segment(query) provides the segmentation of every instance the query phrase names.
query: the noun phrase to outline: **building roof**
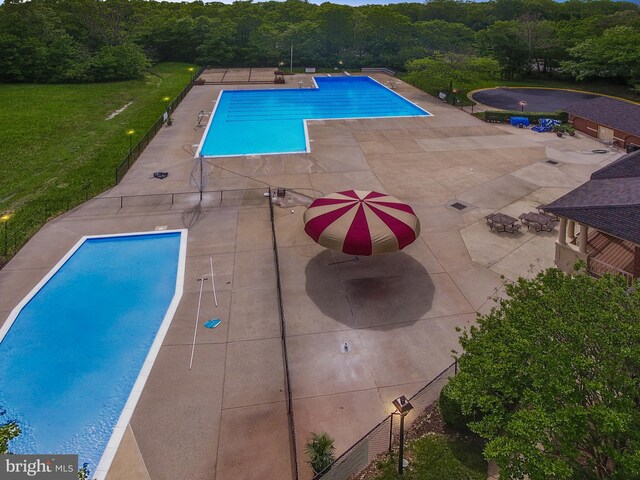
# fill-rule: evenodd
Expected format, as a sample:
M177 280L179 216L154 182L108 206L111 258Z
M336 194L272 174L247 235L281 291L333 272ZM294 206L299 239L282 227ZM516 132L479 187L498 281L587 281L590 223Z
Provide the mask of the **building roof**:
M640 150L626 155L605 167L593 173L589 181L553 202L545 206L545 210L597 229L603 232L632 242L640 246Z
M580 117L610 128L625 132L629 134L640 136L640 105L634 103L607 97L596 97L598 98L579 102L564 108L569 114Z

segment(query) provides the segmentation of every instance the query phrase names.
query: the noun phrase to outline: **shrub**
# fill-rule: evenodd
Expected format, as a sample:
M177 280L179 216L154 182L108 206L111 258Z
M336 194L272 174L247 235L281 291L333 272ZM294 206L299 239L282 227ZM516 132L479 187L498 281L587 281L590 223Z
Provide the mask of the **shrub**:
M440 394L439 401L439 406L442 418L447 425L458 430L467 431L469 430L468 425L469 422L475 420L474 415L465 415L462 411L460 404L449 395L449 385L445 385Z
M308 458L308 462L316 474L317 474L325 470L335 459L334 452L335 452L334 441L327 433L324 432L320 433L312 433L305 446L305 451Z
M568 120L568 115L566 112L558 111L553 113L545 112L532 112L510 111L499 111L487 110L489 111L479 112L473 114L478 118L491 123L509 123L512 116L525 117L533 124L537 124L540 118L547 118L556 119L565 122Z

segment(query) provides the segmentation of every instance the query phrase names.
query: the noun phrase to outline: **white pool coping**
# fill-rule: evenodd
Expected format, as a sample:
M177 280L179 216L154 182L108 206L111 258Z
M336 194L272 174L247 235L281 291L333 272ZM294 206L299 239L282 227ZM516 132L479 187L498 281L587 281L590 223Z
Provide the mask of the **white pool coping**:
M381 117L351 117L302 119L305 139L305 150L281 152L269 152L234 154L214 155L202 155L202 158L218 158L239 157L269 155L289 155L305 153L311 153L311 148L307 122L318 121L347 120L389 119L400 118L423 118L435 116L433 114L417 104L413 102L369 76L356 76L352 78L368 78L387 90L425 113L426 115L383 116ZM202 148L206 139L222 96L225 91L257 91L255 90L244 90L232 89L228 90L222 89L219 93L214 107L196 152L194 158L200 158ZM265 91L268 90L300 90L293 88L286 89L276 88L272 88L266 89L262 88L257 90ZM311 77L315 86L309 88L314 89L320 89L315 79L317 77ZM326 77L332 77L328 73Z
M81 246L89 239L104 238L110 238L145 235L160 235L172 233L181 233L180 242L176 283L174 295L138 375L109 440L95 471L89 476L93 480L104 480L111 465L152 368L183 294L186 262L187 235L188 229L177 229L173 230L136 232L130 233L83 236L23 299L11 312L7 319L0 329L0 341L1 343L23 309Z

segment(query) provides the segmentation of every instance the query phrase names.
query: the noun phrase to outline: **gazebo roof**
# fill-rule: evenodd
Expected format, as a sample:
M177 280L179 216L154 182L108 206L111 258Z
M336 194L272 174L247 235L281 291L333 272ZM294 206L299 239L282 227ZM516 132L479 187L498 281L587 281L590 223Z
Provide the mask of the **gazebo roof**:
M609 165L593 173L589 181L560 198L545 206L545 210L586 225L619 238L640 244L640 150L626 155Z

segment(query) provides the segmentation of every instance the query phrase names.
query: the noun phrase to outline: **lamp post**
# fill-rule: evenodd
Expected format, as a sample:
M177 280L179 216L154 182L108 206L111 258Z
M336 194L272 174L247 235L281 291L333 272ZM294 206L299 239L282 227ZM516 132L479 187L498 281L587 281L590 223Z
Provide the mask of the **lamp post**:
M404 453L404 418L413 408L413 407L409 400L403 395L393 401L393 404L396 408L396 412L393 413L400 415L400 428L399 451L399 455L398 472L401 477L403 475L404 461L403 457Z
M4 244L3 255L6 256L8 252L8 226L7 228L8 220L12 217L12 213L8 212L4 212L0 218L0 222L4 223Z
M343 61L341 60L338 61L339 67L341 70L343 67Z
M456 94L460 91L458 89L454 89L452 90L453 94L453 104L455 107L457 100Z
M170 97L166 96L162 99L165 103L165 109L167 113L167 124L170 125L172 124L171 113L169 106Z
M193 68L195 67L189 67L188 70L190 72L191 76L191 83L193 83L194 79L193 73L195 69Z
M131 129L127 131L127 134L129 138L129 155L131 155L132 151L132 138L135 133L135 130Z
M522 100L519 103L519 104L521 108L521 112L524 112L524 108L526 105L526 101Z

